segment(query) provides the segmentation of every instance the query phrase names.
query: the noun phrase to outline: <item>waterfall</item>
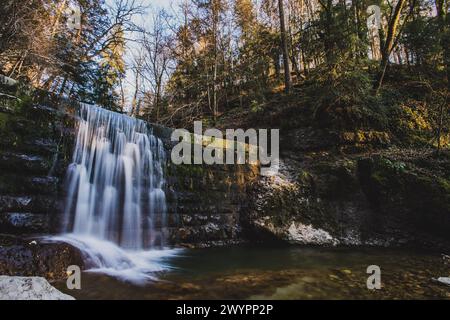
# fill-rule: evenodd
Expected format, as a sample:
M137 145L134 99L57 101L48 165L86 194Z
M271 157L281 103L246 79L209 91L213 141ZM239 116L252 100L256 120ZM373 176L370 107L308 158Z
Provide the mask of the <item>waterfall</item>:
M163 249L167 235L167 223L164 174L165 152L162 142L154 136L144 121L113 112L94 106L82 104L80 108L77 123L77 134L72 163L67 170L67 198L65 208L64 230L68 235L58 239L68 242L77 247L83 252L94 269L107 270L115 274L126 273L137 268L141 271L155 270L154 261L147 261L156 254L149 254L149 249ZM161 251L155 255L161 257Z

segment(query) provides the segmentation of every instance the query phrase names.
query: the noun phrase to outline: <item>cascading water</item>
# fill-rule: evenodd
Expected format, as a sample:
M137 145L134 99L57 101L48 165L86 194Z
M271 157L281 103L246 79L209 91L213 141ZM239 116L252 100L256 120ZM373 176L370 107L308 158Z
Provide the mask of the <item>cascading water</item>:
M73 157L73 161L68 170L68 196L66 206L66 231L71 231L75 234L96 236L94 237L113 242L124 248L138 250L164 244L166 221L166 205L164 188L163 164L165 160L165 153L161 141L150 133L145 122L100 108L87 105L81 105L76 144Z
M154 136L143 121L97 107L83 104L79 110L77 138L73 156L73 163L69 166L67 176L67 196L64 227L66 235L58 238L77 247L85 254L87 262L94 270L102 271L133 280L151 277L148 273L165 268L159 262L161 258L174 251L163 250L167 231L167 223L163 165L165 161L165 152L161 141Z

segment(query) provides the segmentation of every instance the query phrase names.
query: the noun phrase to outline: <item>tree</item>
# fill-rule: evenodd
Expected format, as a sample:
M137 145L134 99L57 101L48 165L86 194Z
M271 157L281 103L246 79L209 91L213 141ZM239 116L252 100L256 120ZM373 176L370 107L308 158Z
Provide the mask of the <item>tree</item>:
M137 29L133 22L132 17L143 12L143 7L132 0L115 0L111 1L99 0L70 1L66 0L8 0L0 9L0 71L29 83L35 87L63 95L73 95L78 99L93 103L102 101L121 82L124 71L124 65L120 57L124 54L125 33ZM72 29L67 22L70 17L67 13L70 5L80 7L81 21L80 28Z
M444 65L446 69L446 74L447 80L446 78L448 88L450 91L450 51L449 47L450 35L450 28L449 24L450 24L448 17L448 13L449 7L448 0L435 0L435 4L437 15L439 29L440 39L440 44L443 49L443 57Z
M168 16L164 10L160 10L153 13L152 29L144 33L140 43L143 49L141 61L142 63L140 74L145 81L150 85L153 98L151 105L151 109L155 110L153 120L159 123L163 92L169 65L171 60L172 38L168 31L167 21ZM147 110L150 115L152 110Z
M391 53L393 48L396 35L400 19L402 10L405 4L406 4L406 0L398 0L391 18L389 23L386 41L384 44L382 52L382 57L380 67L380 72L377 80L376 87L376 92L381 88L386 71L389 60L389 57Z
M284 70L285 88L286 92L289 93L292 85L291 80L289 57L288 42L286 29L285 22L284 5L283 0L278 0L279 10L280 21L281 41L281 47L283 55Z
M125 66L124 57L125 43L123 31L120 25L119 25L111 30L115 37L107 43L109 44L101 51L101 57L96 84L95 98L95 102L108 108L111 109L124 111L125 105L125 100L122 81L125 75ZM120 102L117 102L117 95L115 90L118 85L120 89Z

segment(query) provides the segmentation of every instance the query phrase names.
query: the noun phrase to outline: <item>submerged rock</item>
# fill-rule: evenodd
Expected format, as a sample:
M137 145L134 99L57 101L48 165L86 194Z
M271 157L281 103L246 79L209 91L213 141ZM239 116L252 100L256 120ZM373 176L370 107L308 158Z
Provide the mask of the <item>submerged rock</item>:
M0 276L0 300L75 300L74 298L61 292L49 284L46 279L39 277L18 277Z
M450 277L440 277L436 279L436 281L442 284L449 285L450 287Z

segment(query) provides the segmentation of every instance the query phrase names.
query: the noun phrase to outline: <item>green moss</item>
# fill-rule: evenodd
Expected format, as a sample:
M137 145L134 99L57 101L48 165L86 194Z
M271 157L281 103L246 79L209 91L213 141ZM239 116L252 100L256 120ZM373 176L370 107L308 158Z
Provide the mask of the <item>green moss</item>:
M381 158L381 159L378 163L380 168L384 168L394 173L401 173L406 171L406 165L404 162L398 161L393 161L389 159L385 158Z
M179 165L175 165L171 164L169 167L169 173L170 173L179 177L199 176L203 176L204 172L204 169L202 165L187 165L183 164Z
M8 115L3 113L0 113L0 129L1 131L5 130L8 120Z
M312 174L304 170L300 170L300 172L298 175L298 180L301 185L309 185L313 182L314 178L313 178Z
M443 190L445 194L450 195L450 181L446 179L442 178L438 178L437 180L439 187Z
M373 182L374 182L378 185L383 186L387 186L389 183L389 178L385 176L386 172L378 171L371 173L371 178Z

